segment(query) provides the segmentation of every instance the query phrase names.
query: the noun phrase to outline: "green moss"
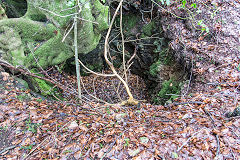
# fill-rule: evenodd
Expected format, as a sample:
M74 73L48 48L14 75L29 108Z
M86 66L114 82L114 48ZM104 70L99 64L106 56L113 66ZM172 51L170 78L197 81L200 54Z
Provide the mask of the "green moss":
M0 27L0 32L2 32L1 36L0 37L0 48L4 51L1 55L2 58L6 60L10 63L14 65L15 66L19 65L23 65L24 63L24 57L25 59L24 51L24 47L23 49L21 38L19 34L14 29L7 26L4 26Z
M62 27L66 27L72 17L73 16L59 17L62 16L69 15L75 13L75 9L74 8L70 9L68 9L69 7L66 1L54 0L46 0L42 1L36 0L28 0L28 11L26 15L29 17L37 17L34 15L39 15L39 11L42 14L46 15L46 17L53 22L55 26L59 28ZM61 16L57 16L51 13L54 13ZM49 12L50 11L52 12Z
M61 42L62 40L62 35L59 33L54 37L45 42L43 42L41 46L35 50L34 55L30 53L26 59L25 60L25 64L28 66L34 66L39 67L38 65L39 64L41 67L45 68L48 66L55 65L61 63L67 59L73 56L73 52L72 52L70 47L68 47L65 43ZM37 58L38 62L38 64L35 61ZM32 48L34 47L33 45Z
M127 15L129 16L124 16L123 19L124 29L128 31L129 30L133 29L136 25L138 21L138 17L135 15Z
M171 79L167 81L165 81L163 82L161 90L158 93L156 98L155 96L154 102L157 103L163 104L167 101L171 101L177 98L179 96L175 96L179 94L180 94L181 87L179 82L176 81L172 79ZM169 95L170 94L172 95Z
M33 86L34 86L36 91L40 92L43 96L52 95L52 91L53 85L49 83L44 80L37 78L33 77L32 80ZM43 75L39 74L38 73L37 69L32 69L31 72L39 76L43 77Z
M73 57L73 31L67 36L64 42L62 42L64 32L66 31L66 26L72 23L71 20L72 16L61 17L54 15L56 14L64 16L75 13L75 9L64 10L69 8L66 1L52 0L41 1L33 0L28 0L28 10L24 17L15 19L9 19L1 20L0 27L0 31L7 27L9 31L14 32L11 34L4 34L7 38L3 38L2 33L0 39L0 49L4 49L4 57L14 57L9 62L15 65L23 65L23 61L26 67L39 67L38 64L45 69L48 66L59 64L72 57ZM79 16L83 19L78 24L78 47L79 53L88 53L94 49L95 49L101 37L101 33L103 30L108 28L108 7L101 4L99 0L86 1L82 0L82 10ZM46 17L53 24L48 24L41 22L37 22L45 19ZM13 35L18 38L18 42L10 36ZM5 39L9 39L12 43L5 42ZM97 24L91 22L91 21L99 23ZM36 59L39 63L36 64Z
M109 27L108 22L108 18L109 8L108 6L104 6L99 0L96 0L93 2L93 6L92 11L94 15L100 15L98 16L97 16L96 21L98 24L96 30L97 28L97 32L99 32L99 33L104 30L108 28Z
M45 40L49 39L55 35L54 31L56 30L56 27L55 27L51 24L46 25L43 23L33 21L28 19L22 18L18 18L16 19L5 19L1 21L0 26L1 27L5 26L12 28L18 32L21 37L21 38L25 39L40 40ZM29 27L30 26L32 27Z
M47 96L52 97L53 95L61 99L61 94L57 92L57 90L58 89L54 88L54 85L44 80L37 78L33 77L31 81L32 81L32 85L36 88L34 88L35 91L40 93L44 96ZM39 74L37 69L32 69L31 72L39 76L43 77L43 75Z
M123 15L122 21L124 34L127 36L129 36L133 34L134 34L136 33L132 33L132 30L135 26L136 28L137 23L142 20L139 19L141 18L136 15L132 14L127 14L129 15ZM116 25L119 26L120 24L120 16L118 16L116 20Z
M154 63L150 66L150 70L149 71L152 76L156 76L159 71L159 66L160 68L161 63L162 62L158 61Z
M163 65L170 65L174 62L173 59L172 55L170 54L169 49L164 47L164 44L163 39L159 39L155 41L154 44L156 48L155 48L154 52L158 54L156 58L154 63L150 66L149 72L152 76L156 76L157 74L160 70L159 70L162 64Z
M145 36L151 36L153 32L156 27L155 21L151 21L151 22L143 26L142 31L142 32L144 35Z
M13 65L15 66L20 65L24 65L24 60L25 58L24 51L23 47L21 47L15 50L10 51L10 53L12 60L11 58L12 64Z

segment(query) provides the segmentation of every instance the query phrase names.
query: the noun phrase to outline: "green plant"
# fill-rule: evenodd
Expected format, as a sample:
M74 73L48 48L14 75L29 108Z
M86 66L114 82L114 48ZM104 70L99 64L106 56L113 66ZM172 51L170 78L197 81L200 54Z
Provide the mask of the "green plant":
M149 71L152 76L156 76L159 71L159 66L162 64L160 63L162 62L158 61L154 63L150 66L150 70Z
M67 150L63 151L63 154L70 153L72 153L72 150Z
M20 94L22 95L17 95L16 98L21 101L28 99L29 99L29 96L25 93Z
M101 143L99 143L100 148L103 148L103 144Z
M203 19L202 19L198 21L197 26L198 24L201 28L202 34L205 30L208 34L209 32L209 28L204 22L203 24Z
M23 146L22 145L20 149L29 150L31 150L33 147L32 143L31 145Z
M125 141L124 146L129 146L129 143L130 139L129 138L125 138L124 141Z
M196 15L203 12L199 9L197 5L197 3L190 3L186 0L181 0L180 2L181 6L177 8L186 10L189 16L190 17L180 17L173 13L168 11L158 4L153 0L151 1L153 2L158 5L158 6L171 14L176 17L180 19L188 19L192 21L192 24L195 29L199 30L200 29L195 26L196 23L200 28L201 32L201 35L204 32L209 33L209 28L205 21L206 20L201 19L199 20L195 19ZM215 8L212 8L203 3L202 4L209 8L214 10L215 11L211 12L211 18L213 19L216 15L218 11L218 10L215 5ZM163 6L165 4L170 5L171 0L156 0L162 3ZM175 3L179 3L179 1L174 1ZM189 8L193 8L194 10L191 9Z
M35 100L40 103L40 102L44 101L40 98ZM48 107L49 107L49 106L48 105Z
M165 81L163 82L161 90L158 92L157 96L158 96L156 100L154 101L161 102L159 103L164 104L166 100L167 101L171 101L177 98L178 96L176 95L181 93L180 92L181 88L179 82L176 81L172 79L171 79L167 81Z
M36 133L37 132L37 128L41 125L43 124L39 123L32 123L30 117L28 121L26 121L27 130L31 132Z

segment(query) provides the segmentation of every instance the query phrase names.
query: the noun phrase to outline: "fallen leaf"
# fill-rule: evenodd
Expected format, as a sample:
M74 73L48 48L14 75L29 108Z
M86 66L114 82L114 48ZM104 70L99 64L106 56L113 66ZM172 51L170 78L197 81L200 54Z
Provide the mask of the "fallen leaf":
M74 130L74 129L78 128L78 125L76 121L75 121L71 122L71 124L67 127L70 129Z
M133 157L137 155L140 151L140 149L137 149L133 150L129 149L128 154Z
M9 77L9 73L5 72L1 72L1 73L3 77L3 81L7 81Z
M147 137L140 137L141 144L142 143L147 144L149 140Z

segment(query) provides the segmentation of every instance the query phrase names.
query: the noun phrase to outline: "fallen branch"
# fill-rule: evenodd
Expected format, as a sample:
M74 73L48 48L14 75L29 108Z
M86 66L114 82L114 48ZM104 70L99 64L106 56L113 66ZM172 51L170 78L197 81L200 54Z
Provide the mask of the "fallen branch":
M0 60L0 65L6 67L11 70L13 70L19 72L24 75L27 76L29 76L37 78L48 82L54 85L63 90L67 90L66 88L59 83L56 82L47 78L39 76L33 73L32 73L25 69L15 67L12 65L2 60Z
M196 104L199 105L206 104L204 102L196 101L191 101L187 102L182 102L176 103L176 102L169 104L168 105L168 106L172 105L176 106L177 105L192 104Z
M7 151L8 151L16 147L14 144L13 146L11 146L7 147L0 151L0 155Z

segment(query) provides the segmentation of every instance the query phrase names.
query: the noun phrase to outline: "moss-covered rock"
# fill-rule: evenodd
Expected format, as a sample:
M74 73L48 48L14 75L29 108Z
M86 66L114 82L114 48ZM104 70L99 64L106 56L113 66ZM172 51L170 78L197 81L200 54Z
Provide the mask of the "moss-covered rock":
M71 27L73 16L76 12L75 8L68 9L67 1L59 0L48 0L44 1L32 0L28 0L27 14L20 18L2 19L0 22L0 45L1 57L6 57L8 62L14 65L24 65L28 67L39 67L39 65L44 68L53 65L59 64L72 57L73 57L73 30L69 33L64 42L62 41L67 30ZM98 44L101 37L101 33L103 30L108 28L108 7L99 2L99 0L89 0L91 1L80 0L81 11L78 15L81 21L78 24L78 46L79 54L83 53L86 54L94 49ZM43 22L47 19L49 23ZM7 38L8 42L5 42ZM15 48L11 46L17 46Z
M1 58L5 59L6 60L16 66L17 65L24 65L24 58L25 60L24 50L20 36L16 30L7 26L4 26L0 27L0 47L3 53L1 55L0 53Z

